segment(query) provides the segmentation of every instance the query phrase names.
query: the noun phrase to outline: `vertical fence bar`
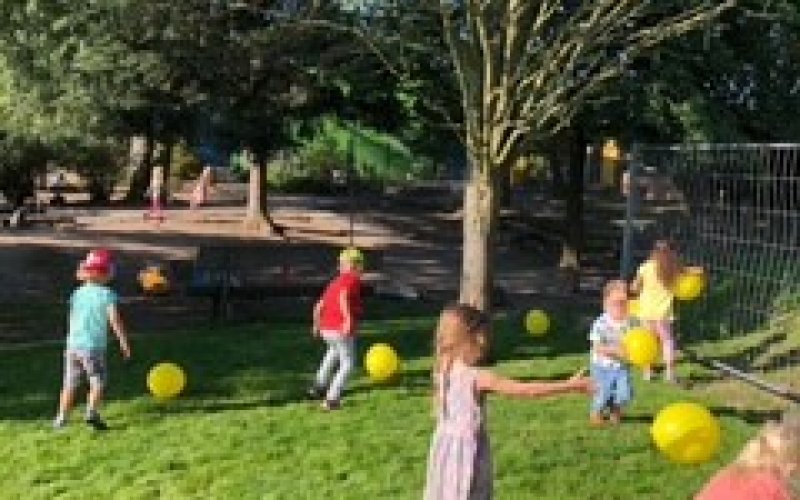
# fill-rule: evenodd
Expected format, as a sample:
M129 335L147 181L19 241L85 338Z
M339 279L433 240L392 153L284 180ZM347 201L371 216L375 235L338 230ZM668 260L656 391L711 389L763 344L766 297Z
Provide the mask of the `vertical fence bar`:
M639 190L639 176L641 156L641 148L636 144L632 147L628 170L628 188L625 211L625 219L620 267L620 274L623 279L629 279L632 274L633 265L634 225L634 219L637 215Z

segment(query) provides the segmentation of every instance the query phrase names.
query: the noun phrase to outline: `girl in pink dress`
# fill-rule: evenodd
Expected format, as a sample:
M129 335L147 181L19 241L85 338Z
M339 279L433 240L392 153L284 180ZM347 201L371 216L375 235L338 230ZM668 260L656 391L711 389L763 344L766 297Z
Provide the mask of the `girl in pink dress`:
M492 498L492 469L484 403L485 393L495 392L509 396L532 399L564 393L591 393L592 387L590 378L580 377L558 382L522 382L505 378L476 366L486 352L490 325L487 316L470 306L457 304L448 307L442 312L435 336L434 399L437 422L431 445L425 493L425 500L480 500Z
M794 500L800 498L800 416L786 417L782 423L767 423L756 437L748 442L736 461L716 474L694 500Z

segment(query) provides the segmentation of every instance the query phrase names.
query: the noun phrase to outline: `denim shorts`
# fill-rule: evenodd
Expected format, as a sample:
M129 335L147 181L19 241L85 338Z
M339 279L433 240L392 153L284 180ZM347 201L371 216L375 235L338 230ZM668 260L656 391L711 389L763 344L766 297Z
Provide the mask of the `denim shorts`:
M592 364L591 369L591 375L596 386L596 390L592 399L591 408L592 412L600 412L608 408L620 408L627 404L632 398L632 390L629 370L625 367L608 367L597 364Z
M65 360L64 368L63 387L66 389L74 389L80 386L82 379L85 377L89 382L92 387L104 387L107 382L107 369L105 351L93 350L81 350L67 349L64 354Z

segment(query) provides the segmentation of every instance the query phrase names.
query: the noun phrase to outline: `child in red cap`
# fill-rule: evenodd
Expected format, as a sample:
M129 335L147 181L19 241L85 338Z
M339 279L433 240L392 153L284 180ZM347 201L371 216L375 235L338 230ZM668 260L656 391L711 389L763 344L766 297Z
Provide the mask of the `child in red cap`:
M86 423L97 430L105 430L109 427L100 417L99 410L107 379L106 354L109 325L118 339L123 358L127 359L131 355L124 327L117 308L118 299L116 293L107 285L113 275L113 265L110 252L102 248L90 252L80 264L76 274L77 279L82 283L73 293L70 299L69 331L66 343L64 377L60 398L58 414L54 421L54 428L59 429L66 425L68 414L74 403L74 395L84 376L88 379L90 388L87 400Z

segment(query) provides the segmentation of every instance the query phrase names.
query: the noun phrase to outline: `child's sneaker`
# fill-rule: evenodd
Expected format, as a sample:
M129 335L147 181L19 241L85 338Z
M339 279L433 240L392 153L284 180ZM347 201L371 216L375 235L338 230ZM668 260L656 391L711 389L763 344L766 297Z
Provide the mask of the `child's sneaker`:
M60 430L66 427L67 423L66 419L62 417L57 417L52 421L52 426L54 430Z
M98 414L92 414L86 417L86 423L90 426L95 430L100 431L105 431L109 429L109 426L101 418Z
M623 416L621 410L616 409L611 411L609 418L610 422L615 425L619 425L622 421Z
M341 407L341 402L338 400L325 400L321 405L324 410L328 411L332 411L339 410Z

